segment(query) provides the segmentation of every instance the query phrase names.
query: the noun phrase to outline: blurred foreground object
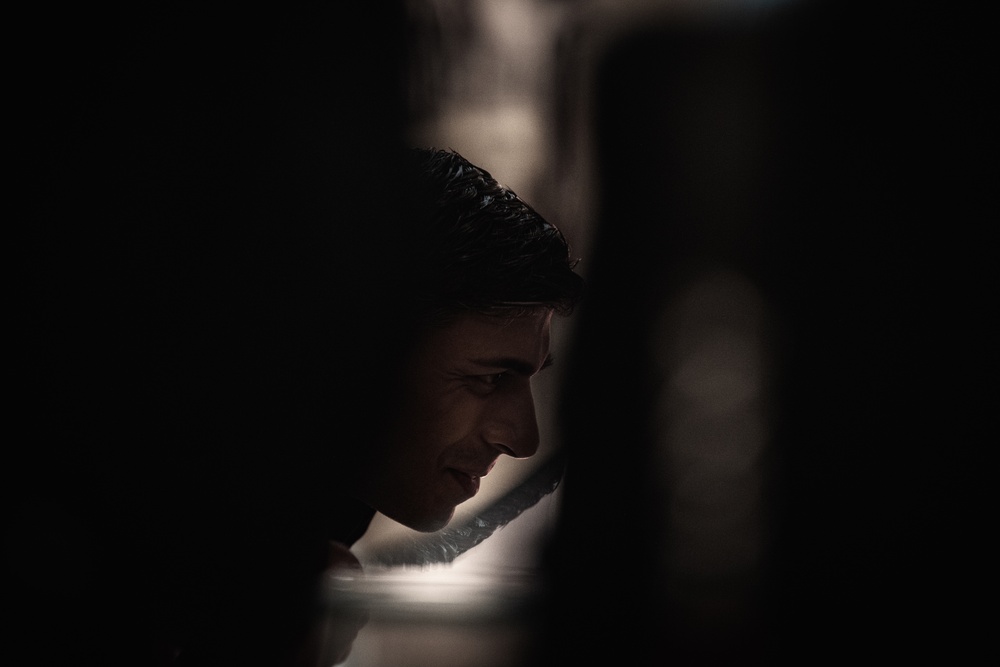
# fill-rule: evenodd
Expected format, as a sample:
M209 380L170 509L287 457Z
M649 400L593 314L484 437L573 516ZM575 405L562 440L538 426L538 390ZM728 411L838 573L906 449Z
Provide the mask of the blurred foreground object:
M995 356L984 314L995 301L995 263L984 235L988 165L978 145L991 139L982 23L954 7L804 1L784 3L661 3L593 3L565 35L566 124L587 137L564 137L564 147L585 145L594 176L589 192L597 211L590 253L584 259L590 290L576 321L561 417L568 458L562 519L546 557L551 593L534 665L564 664L585 658L617 664L744 664L757 662L845 660L861 653L882 658L975 656L988 635L975 597L992 573L985 560L984 433L987 369ZM642 586L592 574L594 545L613 553Z

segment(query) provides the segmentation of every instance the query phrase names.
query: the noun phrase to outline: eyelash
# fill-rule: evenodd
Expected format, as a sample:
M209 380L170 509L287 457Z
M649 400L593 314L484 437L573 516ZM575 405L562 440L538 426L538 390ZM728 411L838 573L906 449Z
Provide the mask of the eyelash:
M483 375L473 376L483 385L491 389L497 387L503 383L503 381L512 375L510 370ZM553 357L549 356L544 362L539 370L543 370L551 366L554 362Z
M480 376L483 382L491 386L497 386L510 374L505 371L503 372L490 374L488 375Z

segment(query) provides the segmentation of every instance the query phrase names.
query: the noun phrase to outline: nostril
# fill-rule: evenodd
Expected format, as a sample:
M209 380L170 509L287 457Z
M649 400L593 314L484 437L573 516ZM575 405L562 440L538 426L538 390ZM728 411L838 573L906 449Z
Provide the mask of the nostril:
M518 456L513 449L503 444L495 443L494 447L502 452L502 453L512 457L517 458Z

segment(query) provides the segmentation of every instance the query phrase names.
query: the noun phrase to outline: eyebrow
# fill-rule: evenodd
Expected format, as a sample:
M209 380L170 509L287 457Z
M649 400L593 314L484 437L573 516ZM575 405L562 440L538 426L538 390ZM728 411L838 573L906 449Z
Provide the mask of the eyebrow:
M472 361L480 366L492 367L507 368L523 375L530 376L536 372L533 364L529 363L522 359L511 357L500 357L489 359L473 359ZM553 365L555 361L553 356L549 353L538 370L538 373Z

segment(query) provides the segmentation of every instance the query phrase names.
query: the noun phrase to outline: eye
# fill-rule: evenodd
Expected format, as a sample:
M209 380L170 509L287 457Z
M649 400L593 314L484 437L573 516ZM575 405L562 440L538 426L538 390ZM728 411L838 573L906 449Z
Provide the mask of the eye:
M509 373L505 371L505 372L496 373L480 376L481 381L491 386L496 386L500 384L507 376L508 378Z
M481 375L475 375L470 377L471 385L477 393L490 393L497 389L505 383L509 375L508 371Z

